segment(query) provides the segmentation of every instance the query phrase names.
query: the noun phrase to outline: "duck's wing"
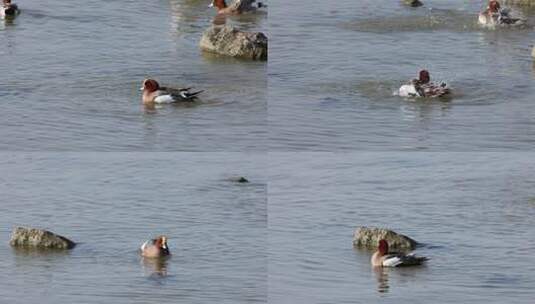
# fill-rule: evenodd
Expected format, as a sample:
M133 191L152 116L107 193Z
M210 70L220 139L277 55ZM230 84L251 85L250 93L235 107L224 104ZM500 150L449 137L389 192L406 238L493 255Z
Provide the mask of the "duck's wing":
M402 86L401 86L399 90L399 96L404 97L420 97L422 96L417 87L413 84L406 84Z
M191 88L181 88L177 89L171 88L164 88L160 88L157 98L156 96L153 102L160 103L170 103L184 101L192 101L196 99L198 94L204 91L203 90L191 92Z
M255 0L236 0L230 6L228 6L232 8L232 10L242 11L246 11L252 9L255 2Z
M383 266L388 267L392 267L413 266L420 265L424 262L428 260L428 258L427 257L423 257L417 256L413 254L403 255L405 254L400 254L394 253L396 254L392 254L386 255L383 259Z
M148 240L146 241L141 245L140 250L143 251L148 247L152 245L152 243L153 245L155 240Z
M450 93L449 89L445 83L441 83L439 86L438 84L429 82L431 83L424 84L419 86L418 85L419 89L420 96L431 98L436 97L441 97L446 95Z

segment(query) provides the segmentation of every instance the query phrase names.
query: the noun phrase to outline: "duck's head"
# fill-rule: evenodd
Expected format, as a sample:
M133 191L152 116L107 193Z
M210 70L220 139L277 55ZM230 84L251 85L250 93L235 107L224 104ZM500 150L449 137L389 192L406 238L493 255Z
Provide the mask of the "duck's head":
M225 0L212 0L211 5L210 3L209 7L215 7L219 9L223 9L227 7Z
M379 242L378 249L379 253L382 255L388 254L388 243L385 239L381 239Z
M3 0L3 4L6 5L7 5L11 4L11 0Z
M155 240L155 246L165 251L168 251L167 238L166 236L158 236Z
M153 92L159 89L159 85L157 81L153 79L145 79L142 84L142 87L139 89L142 91Z
M490 12L496 13L498 12L500 8L500 4L499 2L495 0L491 0L490 2L489 0L489 8Z
M419 73L419 81L423 84L429 83L430 81L430 75L428 71L426 70L421 70Z

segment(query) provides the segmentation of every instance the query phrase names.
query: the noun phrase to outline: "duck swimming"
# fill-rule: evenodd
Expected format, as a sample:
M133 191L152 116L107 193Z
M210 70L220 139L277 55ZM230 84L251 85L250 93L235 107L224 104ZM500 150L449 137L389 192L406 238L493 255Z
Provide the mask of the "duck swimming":
M413 254L408 254L408 255L397 253L389 253L388 242L383 239L379 241L378 250L372 255L371 262L372 266L377 267L393 267L412 266L416 266L422 264L429 259L426 257L420 257Z
M215 7L218 14L240 14L248 12L253 12L260 8L266 7L266 5L260 2L255 4L256 0L237 0L228 7L225 0L212 0L210 7Z
M4 18L7 17L13 17L19 14L20 12L17 5L11 3L11 0L3 0L3 3L1 8L0 9L0 17Z
M442 97L450 94L450 90L445 83L436 84L430 81L430 73L426 70L421 70L419 73L419 78L411 80L408 84L402 85L399 90L399 96L406 97L425 97L429 98Z
M204 91L190 92L191 88L181 88L175 89L171 88L161 87L157 81L153 79L145 79L140 90L143 91L142 100L144 104L163 103L174 103L179 102L194 101L197 99L197 95Z
M517 26L526 24L524 19L518 18L512 18L510 9L506 8L502 9L500 3L495 0L490 0L488 5L485 11L479 13L478 20L478 24L489 27L493 27L497 25L504 26Z
M154 258L169 256L170 252L167 243L167 238L164 236L158 236L157 238L149 240L142 244L140 248L140 252L143 257Z

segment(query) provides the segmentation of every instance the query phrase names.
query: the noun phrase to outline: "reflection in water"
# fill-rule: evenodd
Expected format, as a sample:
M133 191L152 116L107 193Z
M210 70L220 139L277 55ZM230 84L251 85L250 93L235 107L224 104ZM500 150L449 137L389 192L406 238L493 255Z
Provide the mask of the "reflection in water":
M388 274L389 270L388 268L380 267L373 267L373 271L375 274L377 281L377 288L378 292L383 293L384 293L388 292L389 288L389 282Z
M46 258L51 259L59 257L66 256L70 254L71 250L59 249L48 249L29 247L11 247L13 252L16 257L22 259L29 258L33 259L34 258Z
M169 258L142 258L143 268L145 273L150 277L157 277L155 278L162 277L166 277L167 275L167 263Z
M227 15L223 14L217 14L213 19L212 23L218 26L225 25L227 21Z

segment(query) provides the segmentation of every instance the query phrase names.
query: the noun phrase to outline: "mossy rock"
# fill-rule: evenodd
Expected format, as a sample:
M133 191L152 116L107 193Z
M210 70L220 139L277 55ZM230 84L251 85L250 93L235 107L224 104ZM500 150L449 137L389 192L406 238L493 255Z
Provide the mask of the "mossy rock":
M47 249L69 249L73 248L77 244L72 241L64 237L51 232L46 230L32 228L20 227L16 227L13 232L11 236L10 245L14 247L40 248Z

